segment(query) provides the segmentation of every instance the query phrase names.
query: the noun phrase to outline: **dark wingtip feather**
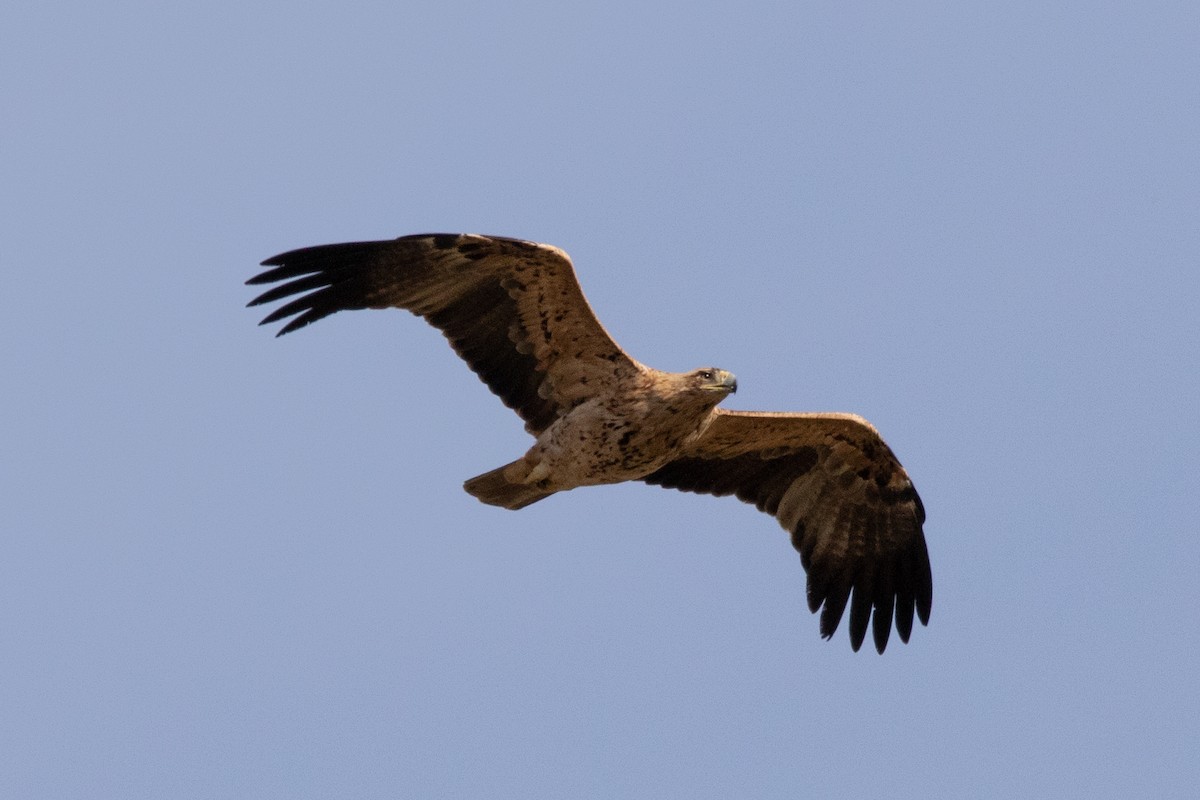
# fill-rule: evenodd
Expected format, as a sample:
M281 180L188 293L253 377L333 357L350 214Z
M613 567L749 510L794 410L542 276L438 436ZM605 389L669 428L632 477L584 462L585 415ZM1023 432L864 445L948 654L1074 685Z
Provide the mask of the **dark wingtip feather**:
M930 619L931 603L927 600L917 605L917 612L919 620L922 624L927 626Z
M824 607L820 615L819 629L822 636L827 639L832 637L838 629L851 593L851 586L847 581L832 586L824 598Z
M395 241L367 241L313 246L280 253L261 262L265 270L247 280L246 285L279 284L266 290L249 302L247 306L257 306L300 295L268 315L260 325L278 321L299 314L275 335L286 334L340 310L363 308L373 275L370 270L380 257L395 245Z
M829 588L814 571L809 571L807 582L806 594L807 604L810 612L815 613L820 609L826 598L829 592Z
M932 577L927 553L921 552L921 562L920 583L915 593L917 613L922 625L928 625L932 602Z
M865 639L870 617L872 605L869 595L858 587L854 589L850 605L849 623L851 640L853 649L857 652Z
M276 334L276 338L304 327L326 316L331 312L314 309L310 310L291 320Z
M295 264L289 264L285 259L289 254L284 254L262 262L259 266L268 266L274 268L263 271L247 280L245 285L258 285L266 283L270 283L308 273L319 271L316 267L305 268L299 267Z
M883 654L889 641L893 618L894 595L890 590L880 594L876 601L873 617L873 637L876 649L879 654Z
M294 279L271 288L265 291L251 301L250 305L259 305L276 301L294 295L330 286L332 282L330 275L322 273L317 273Z
M914 603L911 594L899 594L896 599L894 615L896 628L902 642L907 643L911 634L914 615Z

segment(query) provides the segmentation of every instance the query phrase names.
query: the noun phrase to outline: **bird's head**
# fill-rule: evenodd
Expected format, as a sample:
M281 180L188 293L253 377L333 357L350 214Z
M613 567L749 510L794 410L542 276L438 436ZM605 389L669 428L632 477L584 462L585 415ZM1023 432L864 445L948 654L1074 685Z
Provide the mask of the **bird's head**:
M736 377L733 373L713 367L705 367L694 370L689 375L692 385L701 391L718 393L721 399L731 393L735 393L737 389L737 382Z

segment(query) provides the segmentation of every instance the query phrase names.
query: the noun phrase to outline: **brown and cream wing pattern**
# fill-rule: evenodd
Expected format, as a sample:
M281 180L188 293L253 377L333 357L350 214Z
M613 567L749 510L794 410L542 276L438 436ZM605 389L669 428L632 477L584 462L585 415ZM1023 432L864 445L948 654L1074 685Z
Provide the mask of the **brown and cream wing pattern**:
M409 310L442 331L456 351L493 391L525 420L527 430L536 434L549 426L560 412L617 380L630 377L643 368L620 348L599 322L584 297L569 258L558 248L516 239L468 234L422 234L391 240L322 245L289 251L262 262L269 269L249 280L249 284L279 283L250 302L251 306L292 298L263 319L263 324L289 319L277 335L288 333L340 310L395 307Z
M833 635L849 602L850 636L855 651L860 647L873 614L873 638L877 651L884 652L893 622L902 640L908 642L915 612L923 624L928 622L932 598L931 571L922 527L925 517L921 500L899 461L870 424L856 415L748 412L716 410L710 424L683 455L643 479L648 483L690 492L735 496L776 517L789 533L808 575L807 596L811 611L822 609L819 628L826 639Z

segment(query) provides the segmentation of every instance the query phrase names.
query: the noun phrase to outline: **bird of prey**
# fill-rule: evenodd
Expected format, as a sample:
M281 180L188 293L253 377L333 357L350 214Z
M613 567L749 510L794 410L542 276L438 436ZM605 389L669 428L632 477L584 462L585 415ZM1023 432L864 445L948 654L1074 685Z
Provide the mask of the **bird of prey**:
M262 262L268 269L247 281L250 285L280 283L249 302L251 306L292 298L262 320L263 325L290 318L276 335L285 334L341 310L392 307L409 310L440 330L480 379L523 419L535 442L521 458L466 481L463 488L485 503L516 510L575 487L633 481L715 496L732 495L775 517L788 532L807 572L807 605L820 615L820 634L832 637L849 603L849 632L853 650L859 650L870 622L876 650L884 652L893 622L902 641L909 641L914 614L927 625L932 599L931 572L923 532L924 508L905 470L870 422L851 414L729 411L716 406L738 387L734 374L711 366L674 374L644 366L622 350L601 325L584 297L568 255L554 246L509 238L468 234L423 234L390 240L322 245L289 251Z

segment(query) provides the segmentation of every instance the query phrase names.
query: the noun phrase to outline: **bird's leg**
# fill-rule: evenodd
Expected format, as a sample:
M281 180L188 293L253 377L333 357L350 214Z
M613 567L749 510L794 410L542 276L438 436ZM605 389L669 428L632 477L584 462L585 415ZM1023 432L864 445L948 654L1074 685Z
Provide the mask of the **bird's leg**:
M536 485L540 488L548 488L549 484L550 470L548 466L545 462L539 462L531 469L522 482L528 484Z

